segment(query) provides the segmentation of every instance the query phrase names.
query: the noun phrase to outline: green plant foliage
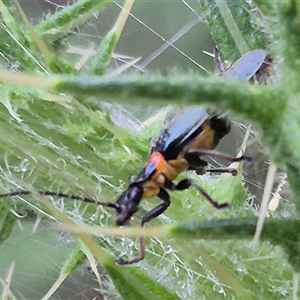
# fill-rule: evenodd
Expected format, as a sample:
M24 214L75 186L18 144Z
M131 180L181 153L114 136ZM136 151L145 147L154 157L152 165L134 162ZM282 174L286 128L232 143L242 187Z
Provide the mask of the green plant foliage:
M98 12L110 5L112 1L102 1L84 0L76 2L72 5L64 7L62 10L52 15L48 18L42 21L36 26L36 30L39 36L41 36L45 41L49 42L53 42L60 38L68 33L70 29L74 29L87 21L91 18L93 14Z
M267 49L268 41L268 36L262 32L262 28L257 24L261 24L260 16L254 11L258 9L249 1L245 1L242 3L238 1L230 0L226 1L204 0L199 2L203 9L210 11L209 12L206 17L206 21L216 44L220 49L223 58L230 58L234 61L238 59L242 54L249 51L249 50L262 48L263 49Z
M10 235L14 224L16 220L16 218L12 215L11 211L12 207L12 203L10 201L4 200L5 201L1 201L0 208L0 244L2 244Z
M93 239L86 233L75 233L81 241L62 266L61 273L66 276L84 262L87 248L108 275L120 299L283 299L292 295L292 275L300 270L299 227L300 191L299 177L300 163L299 83L300 57L299 31L300 9L298 1L290 0L275 2L256 1L257 7L249 1L200 1L206 12L208 26L224 58L234 61L249 49L264 48L273 57L278 78L273 85L260 86L238 83L219 77L202 78L197 74L164 75L150 74L145 75L95 76L93 74L108 75L107 67L122 34L129 11L119 26L111 27L101 45L97 45L96 56L87 62L84 69L86 75L80 75L73 61L62 49L70 35L76 35L76 30L95 14L109 8L110 1L79 1L57 12L33 28L38 38L28 32L31 27L23 25L13 14L15 6L1 1L2 26L0 48L2 54L0 77L1 104L0 108L1 194L30 185L36 190L51 190L113 202L126 187L129 176L138 173L145 162L150 148L149 141L155 131L159 135L157 125L135 133L136 123L131 123L130 131L119 127L113 122L111 112L103 107L101 101L122 102L137 106L172 104L182 106L201 104L230 111L247 119L257 126L262 142L271 161L280 165L287 173L293 199L286 213L267 220L262 233L260 245L256 248L249 247L256 228L256 220L245 204L250 195L239 177L221 176L210 181L194 174L190 175L219 203L226 201L232 204L229 210L215 210L194 190L171 193L172 205L164 214L145 227L158 226L159 239L146 239L147 257L138 266L120 267L114 263L114 258L123 255L133 257L138 253L131 238L123 236L122 229L117 232L123 238L102 236ZM35 209L40 217L54 223L58 220L66 225L71 219L75 222L104 226L114 226L114 212L104 208L64 199L50 199L59 210L52 208L37 194L26 203L23 198L0 200L0 242L4 244L9 237L18 214L29 207ZM143 203L131 222L137 226L141 217L158 202L156 198ZM38 44L44 44L55 57L56 66L63 62L61 69L53 69ZM268 31L273 25L278 39L276 45L272 43L275 35ZM20 73L8 72L18 61Z

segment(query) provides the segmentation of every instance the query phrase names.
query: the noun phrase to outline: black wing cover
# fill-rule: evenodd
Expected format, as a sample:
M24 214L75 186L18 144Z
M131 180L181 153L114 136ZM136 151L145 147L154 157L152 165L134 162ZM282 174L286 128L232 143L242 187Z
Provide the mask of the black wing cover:
M171 122L167 128L161 131L160 135L157 139L151 150L151 154L156 151L162 153L166 160L175 159L181 151L185 145L189 143L193 139L202 131L201 126L209 117L208 113L204 108L198 107L191 107L186 109L177 117Z

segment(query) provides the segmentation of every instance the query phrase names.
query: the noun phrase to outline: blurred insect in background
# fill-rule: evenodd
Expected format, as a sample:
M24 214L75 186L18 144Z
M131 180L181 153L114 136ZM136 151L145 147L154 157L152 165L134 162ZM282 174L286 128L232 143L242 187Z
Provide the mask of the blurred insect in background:
M260 49L253 50L246 53L239 59L230 67L227 70L224 65L221 61L218 48L214 46L214 53L213 55L216 66L219 71L221 76L232 80L244 82L256 83L262 84L266 84L269 77L270 77L274 67L274 63L272 58L264 50Z

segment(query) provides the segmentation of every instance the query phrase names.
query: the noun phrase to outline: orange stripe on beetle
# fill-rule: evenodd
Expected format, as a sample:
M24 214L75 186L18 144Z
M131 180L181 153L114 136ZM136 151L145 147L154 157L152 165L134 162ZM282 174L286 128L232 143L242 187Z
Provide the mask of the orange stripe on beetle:
M151 162L155 164L157 171L161 171L161 170L165 169L167 163L165 159L161 153L157 152L153 152L149 159L148 163Z

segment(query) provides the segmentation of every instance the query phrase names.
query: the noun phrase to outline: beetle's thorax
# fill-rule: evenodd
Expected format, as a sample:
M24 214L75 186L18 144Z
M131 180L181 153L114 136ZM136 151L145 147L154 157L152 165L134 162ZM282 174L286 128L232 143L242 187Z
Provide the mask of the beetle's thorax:
M166 179L171 181L175 179L180 173L184 171L188 168L188 164L186 160L182 158L182 159L171 160L167 161L160 152L153 152L149 159L148 163L151 162L156 162L156 170L149 179L143 183L143 198L151 198L156 196L159 192L160 188L164 188Z

